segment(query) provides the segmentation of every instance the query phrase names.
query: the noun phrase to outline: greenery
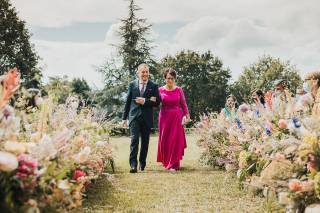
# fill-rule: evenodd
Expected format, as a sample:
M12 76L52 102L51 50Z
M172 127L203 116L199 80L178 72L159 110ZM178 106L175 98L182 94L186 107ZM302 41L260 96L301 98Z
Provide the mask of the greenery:
M295 92L296 88L301 85L302 81L295 66L291 65L289 61L284 62L279 58L275 58L268 55L264 55L258 59L258 61L254 63L249 66L245 67L243 72L240 76L237 81L232 84L230 89L232 94L236 96L239 102L246 102L250 101L251 93L256 89L261 89L264 91L272 90L275 80L283 79L287 81L287 85L292 92Z
M146 23L146 19L141 18L137 17L137 12L142 9L136 5L134 0L130 0L128 15L128 17L124 19L121 19L121 24L119 34L123 42L118 46L118 52L122 59L123 64L123 68L129 72L130 76L134 76L137 67L140 63L144 62L149 64L153 62L150 52L152 48L150 45L150 40L147 38L150 32L151 25Z
M28 88L40 88L41 73L39 67L37 67L39 58L35 52L33 45L30 42L30 34L26 28L24 21L20 20L17 13L15 8L11 4L9 0L0 0L0 75L2 74L10 68L17 67L21 73L21 76L24 81L22 85Z
M76 78L71 81L69 81L68 76L59 77L57 76L55 77L49 77L49 81L44 87L45 93L48 93L55 100L53 101L60 104L64 103L69 96L74 95L78 96L82 101L86 105L90 105L94 103L93 96L93 92L87 82L83 79Z
M83 79L78 78L74 78L71 82L71 91L72 93L77 95L88 104L92 103L91 94L91 89L86 80L82 78Z

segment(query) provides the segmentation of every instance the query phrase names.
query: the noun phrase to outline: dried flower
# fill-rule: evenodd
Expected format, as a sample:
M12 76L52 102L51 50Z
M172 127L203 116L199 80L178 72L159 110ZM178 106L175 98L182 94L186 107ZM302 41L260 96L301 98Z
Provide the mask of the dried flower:
M86 175L86 173L84 171L80 170L75 170L73 177L74 180L78 180L79 178L87 176Z
M65 180L59 180L57 184L57 187L60 189L65 190L69 190L71 187L69 182L66 178Z
M246 104L242 104L239 106L239 110L244 113L245 113L249 110L249 106Z
M15 170L18 166L18 161L15 155L12 154L7 152L0 151L0 171L9 172Z
M302 184L300 180L296 179L293 179L289 181L289 185L288 185L290 190L294 192L301 191L302 187Z
M7 151L17 155L24 153L27 151L25 146L24 143L16 142L12 141L8 141L4 143L4 149Z
M0 108L4 107L10 99L14 93L19 87L20 78L20 74L17 69L18 68L12 68L14 69L10 69L1 79L3 85L2 92L0 92L0 93L2 97L0 97Z
M282 119L280 119L278 123L279 128L282 129L286 129L287 128L287 124L286 120Z

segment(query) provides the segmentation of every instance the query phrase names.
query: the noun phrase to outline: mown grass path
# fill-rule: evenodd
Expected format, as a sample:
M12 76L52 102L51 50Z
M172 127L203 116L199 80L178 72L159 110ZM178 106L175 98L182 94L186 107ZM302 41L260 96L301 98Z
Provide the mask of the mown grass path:
M188 146L182 164L182 170L177 173L172 173L163 169L161 165L156 162L157 142L157 137L151 137L149 153L146 171L142 173L134 174L129 173L128 159L129 153L129 138L122 137L112 139L112 143L115 148L116 164L116 172L111 182L104 179L98 181L88 190L88 198L84 203L83 212L239 212L268 212L268 208L264 198L256 197L238 189L237 180L231 175L222 171L216 171L203 168L198 165L198 160L200 151L196 144L196 136L188 135L187 140Z

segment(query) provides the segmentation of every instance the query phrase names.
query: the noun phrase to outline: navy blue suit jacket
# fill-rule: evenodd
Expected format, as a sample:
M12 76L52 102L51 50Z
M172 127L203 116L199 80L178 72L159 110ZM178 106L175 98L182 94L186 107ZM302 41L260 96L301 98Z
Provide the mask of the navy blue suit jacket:
M139 80L134 80L136 81L132 81L129 85L124 111L122 119L125 120L129 119L129 126L134 119L141 115L144 120L146 123L147 127L152 128L153 126L153 107L155 107L159 106L160 102L160 98L159 94L158 85L153 82L149 80L146 86L145 91L142 97L143 97L145 98L145 103L142 105L136 103L134 99L138 97L141 97L140 95L139 84ZM156 102L151 101L150 98L152 97L156 97Z

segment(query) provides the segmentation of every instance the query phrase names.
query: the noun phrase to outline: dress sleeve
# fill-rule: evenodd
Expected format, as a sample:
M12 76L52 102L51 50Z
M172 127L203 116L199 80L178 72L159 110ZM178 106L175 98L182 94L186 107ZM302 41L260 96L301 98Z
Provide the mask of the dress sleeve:
M182 88L179 88L180 92L180 96L181 96L180 98L181 102L180 100L181 107L183 111L183 114L186 115L184 116L189 115L189 111L187 106L185 96L183 91Z

